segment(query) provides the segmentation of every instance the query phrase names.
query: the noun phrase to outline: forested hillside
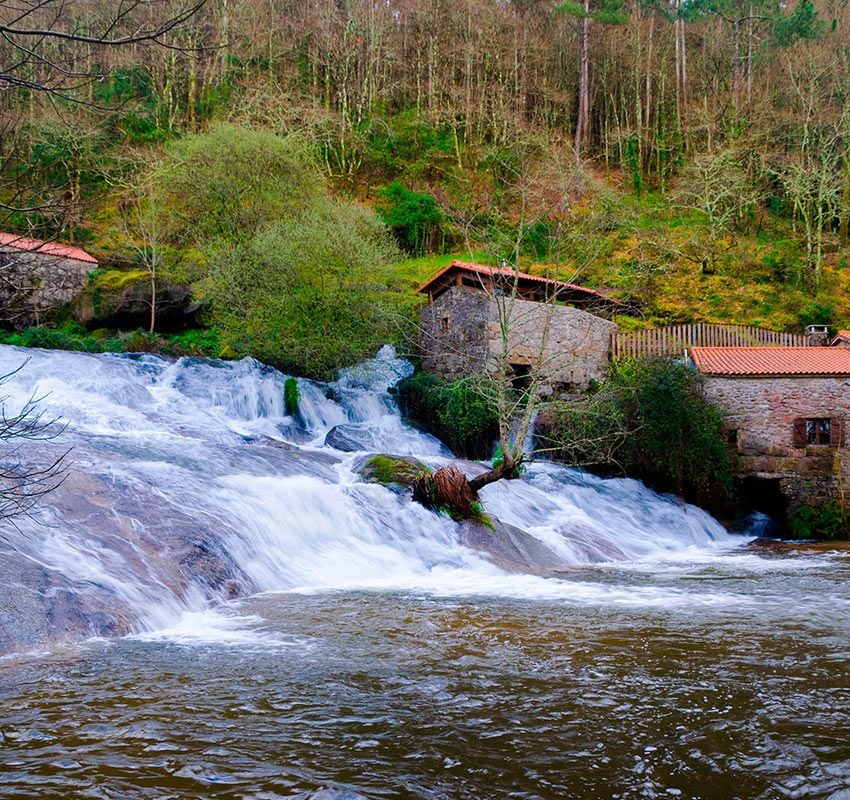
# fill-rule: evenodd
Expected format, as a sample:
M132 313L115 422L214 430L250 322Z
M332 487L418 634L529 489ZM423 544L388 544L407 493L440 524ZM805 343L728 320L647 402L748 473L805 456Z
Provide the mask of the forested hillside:
M409 313L411 288L453 253L506 260L598 286L642 309L629 326L698 319L749 323L791 329L813 321L843 326L850 318L850 275L846 247L850 214L850 12L843 2L782 4L755 0L520 2L409 0L398 2L299 0L209 0L195 8L165 2L129 7L126 15L87 0L74 0L57 17L54 3L25 4L28 29L108 33L110 46L85 37L29 39L7 32L3 44L3 229L82 243L109 267L191 284L207 308L204 324L221 334L214 349L253 353L284 366L324 375L341 340L350 359L366 353L378 337L390 337ZM299 339L342 319L344 332L301 352ZM156 40L114 44L137 29L139 12L159 33ZM19 10L4 2L1 12L20 26Z

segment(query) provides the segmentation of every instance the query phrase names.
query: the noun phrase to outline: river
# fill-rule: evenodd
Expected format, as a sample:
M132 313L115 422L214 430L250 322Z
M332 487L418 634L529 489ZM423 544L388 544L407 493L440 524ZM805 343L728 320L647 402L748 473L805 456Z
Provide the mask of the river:
M69 422L60 442L37 443L34 458L73 445L71 474L46 501L40 518L6 530L2 541L0 625L0 796L12 798L483 798L850 798L850 549L836 545L764 545L728 533L707 514L627 480L606 481L553 465L533 465L525 479L488 486L482 497L493 516L528 533L527 563L504 562L504 540L473 549L455 524L357 476L358 454L325 445L329 430L368 451L418 455L433 466L448 461L441 443L404 425L386 389L410 369L389 350L330 386L302 381L299 418L284 415L281 375L263 365L2 349L3 373L31 359L3 388L12 410L35 391L45 411Z

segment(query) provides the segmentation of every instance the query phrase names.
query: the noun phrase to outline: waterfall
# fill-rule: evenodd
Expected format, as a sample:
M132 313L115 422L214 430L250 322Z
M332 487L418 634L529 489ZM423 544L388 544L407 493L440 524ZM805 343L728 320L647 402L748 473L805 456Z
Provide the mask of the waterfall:
M258 592L351 589L573 597L592 588L571 581L565 570L581 564L667 558L693 551L713 551L737 541L704 511L652 492L633 480L604 480L553 464L531 465L525 479L489 485L481 495L488 511L504 523L482 547L482 537L382 486L362 482L354 466L365 451L416 456L432 466L448 463L450 455L438 440L404 423L388 389L413 369L387 346L371 362L343 371L333 384L298 379L301 400L296 417L286 416L283 400L284 374L251 359L234 362L186 358L173 360L151 355L110 355L1 348L0 371L8 374L26 362L1 388L10 414L35 394L46 415L64 419L68 426L58 442L28 443L25 452L43 458L71 446L72 467L66 482L43 501L38 520L25 519L2 534L0 578L17 594L16 612L0 614L0 650L54 638L61 632L83 635L151 631L174 623L183 613L204 611L212 604ZM535 563L526 575L486 551L491 545L518 548ZM335 449L344 439L348 453Z

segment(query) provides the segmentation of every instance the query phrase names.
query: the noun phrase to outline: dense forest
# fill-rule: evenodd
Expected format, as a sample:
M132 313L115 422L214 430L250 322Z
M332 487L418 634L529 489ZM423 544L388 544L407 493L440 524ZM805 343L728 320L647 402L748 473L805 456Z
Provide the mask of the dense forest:
M251 353L312 374L326 374L342 341L353 359L398 327L378 306L408 314L411 288L454 253L506 260L599 286L642 309L631 325L704 319L793 329L811 321L842 325L850 313L850 275L846 255L850 210L850 14L844 2L780 4L756 0L521 2L418 0L259 0L107 4L3 1L2 192L5 230L83 243L108 268L190 283L209 309L204 326L223 333L216 348ZM329 318L345 333L299 351L299 336L326 329Z

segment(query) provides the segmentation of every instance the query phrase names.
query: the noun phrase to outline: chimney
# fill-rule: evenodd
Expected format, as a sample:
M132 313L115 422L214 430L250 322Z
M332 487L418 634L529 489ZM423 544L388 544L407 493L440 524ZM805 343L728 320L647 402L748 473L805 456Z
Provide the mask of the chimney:
M815 346L827 346L829 343L829 333L827 325L814 324L806 326L806 334L809 339L809 344Z

